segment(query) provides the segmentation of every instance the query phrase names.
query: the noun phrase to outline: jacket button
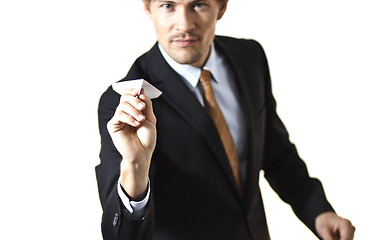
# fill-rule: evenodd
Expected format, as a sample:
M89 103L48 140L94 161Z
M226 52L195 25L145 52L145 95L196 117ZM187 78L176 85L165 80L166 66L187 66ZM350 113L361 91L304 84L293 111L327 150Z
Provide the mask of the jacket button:
M114 216L113 221L112 223L115 228L118 224L119 218L119 217L118 213L117 212Z

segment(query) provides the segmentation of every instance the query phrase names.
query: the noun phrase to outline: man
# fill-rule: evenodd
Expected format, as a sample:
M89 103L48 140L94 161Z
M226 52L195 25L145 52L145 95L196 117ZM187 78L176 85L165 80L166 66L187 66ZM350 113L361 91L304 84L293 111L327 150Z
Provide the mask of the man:
M103 209L102 228L104 239L248 239L263 240L269 237L258 181L260 170L264 170L266 178L283 200L290 204L298 217L321 239L353 239L354 228L349 221L336 215L326 199L320 181L309 177L306 167L289 141L287 132L277 115L265 56L259 44L254 41L215 36L215 26L226 10L228 0L144 0L144 8L154 25L158 42L150 51L138 58L123 81L142 77L164 93L159 98L151 100L147 97L144 90L128 89L120 96L110 88L101 97L99 108L99 124L101 136L101 163L96 169L100 197Z

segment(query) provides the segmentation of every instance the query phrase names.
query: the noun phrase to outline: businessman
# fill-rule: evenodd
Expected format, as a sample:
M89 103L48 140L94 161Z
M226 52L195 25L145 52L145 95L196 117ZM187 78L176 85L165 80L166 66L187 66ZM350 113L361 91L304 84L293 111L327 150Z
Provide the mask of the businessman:
M144 9L154 26L158 42L146 53L137 59L123 81L142 78L163 92L161 96L150 100L143 89L127 89L121 96L110 87L101 97L99 105L99 125L101 137L101 164L96 167L100 198L103 210L102 223L102 232L104 239L157 239L164 240L191 239L228 239L237 240L246 239L263 240L270 239L258 183L260 170L264 170L266 178L281 198L291 206L297 217L321 239L353 239L355 229L350 221L337 215L326 198L320 181L309 177L306 166L299 156L276 112L276 104L272 94L268 66L263 50L259 44L252 40L237 39L215 35L216 24L226 11L228 0L143 0Z

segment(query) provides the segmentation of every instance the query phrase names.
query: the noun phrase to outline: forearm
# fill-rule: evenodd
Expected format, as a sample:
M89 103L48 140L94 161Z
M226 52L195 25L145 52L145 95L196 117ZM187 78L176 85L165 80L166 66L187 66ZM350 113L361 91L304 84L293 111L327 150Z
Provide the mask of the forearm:
M148 181L149 167L147 163L148 161L142 163L138 162L133 163L129 161L122 160L121 164L120 177L120 184L128 196L131 200L138 201L143 199L147 191Z

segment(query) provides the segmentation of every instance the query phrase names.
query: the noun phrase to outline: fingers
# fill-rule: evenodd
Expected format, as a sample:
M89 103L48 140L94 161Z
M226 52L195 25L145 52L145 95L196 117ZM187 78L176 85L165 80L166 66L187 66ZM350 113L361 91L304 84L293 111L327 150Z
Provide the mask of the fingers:
M114 116L108 124L108 128L110 132L115 132L121 130L124 126L129 125L133 127L138 127L146 118L146 114L151 120L156 118L153 117L151 100L146 96L143 89L138 97L139 91L136 89L129 89L124 91L121 97L120 102L116 109Z
M151 100L149 99L145 93L144 89L142 89L139 97L145 104L145 108L141 110L142 114L146 117L144 118L148 120L151 122L155 125L156 123L156 118L153 112L153 108Z
M138 126L145 118L141 111L145 109L146 105L144 101L143 100L135 96L137 96L138 92L136 89L131 89L133 90L128 90L124 92L125 93L121 96L120 103L116 110L116 114L120 121L124 123L126 123L132 126Z

